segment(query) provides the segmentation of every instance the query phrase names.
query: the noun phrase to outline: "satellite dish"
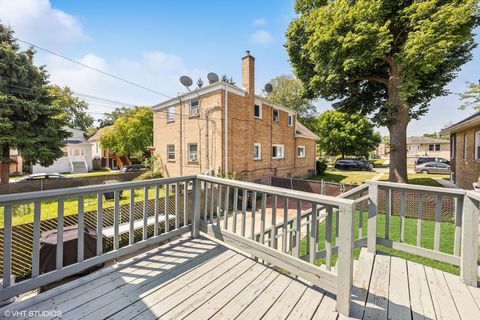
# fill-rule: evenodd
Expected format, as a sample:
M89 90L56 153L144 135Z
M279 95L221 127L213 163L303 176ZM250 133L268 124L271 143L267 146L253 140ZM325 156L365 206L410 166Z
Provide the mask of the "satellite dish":
M188 90L190 90L189 87L193 84L193 80L190 77L186 76L181 76L180 79L181 84L185 86Z
M271 84L269 83L267 83L264 88L264 89L267 93L271 93L273 90L273 88Z
M208 72L207 78L209 82L209 84L212 84L219 81L219 79L218 75L212 72L210 72L209 74Z

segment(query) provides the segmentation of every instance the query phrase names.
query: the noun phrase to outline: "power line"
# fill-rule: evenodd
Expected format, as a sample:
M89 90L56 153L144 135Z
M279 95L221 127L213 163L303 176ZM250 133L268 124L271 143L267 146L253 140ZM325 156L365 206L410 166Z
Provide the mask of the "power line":
M173 97L171 97L158 91L149 88L144 86L125 79L110 73L108 73L102 70L88 65L50 50L39 46L24 40L20 39L16 37L12 37L18 41L24 43L33 47L51 54L71 62L100 73L126 83L148 91L164 97L169 99Z

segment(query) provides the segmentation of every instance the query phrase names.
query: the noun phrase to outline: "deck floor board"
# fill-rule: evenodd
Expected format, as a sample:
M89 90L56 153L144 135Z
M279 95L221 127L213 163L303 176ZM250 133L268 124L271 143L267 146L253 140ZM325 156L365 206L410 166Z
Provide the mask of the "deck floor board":
M62 312L61 319L272 319L330 319L334 320L347 318L336 313L336 296L299 279L294 278L266 265L259 263L246 254L211 239L202 237L198 239L181 238L139 256L108 270L104 269L98 277L84 277L69 283L69 290L58 290L42 299L40 294L30 306L24 301L11 305L12 311L21 308L29 310L57 310ZM445 272L381 253L373 254L362 248L359 260L355 262L352 295L352 308L351 319L480 319L480 288L468 287L460 282L459 277Z

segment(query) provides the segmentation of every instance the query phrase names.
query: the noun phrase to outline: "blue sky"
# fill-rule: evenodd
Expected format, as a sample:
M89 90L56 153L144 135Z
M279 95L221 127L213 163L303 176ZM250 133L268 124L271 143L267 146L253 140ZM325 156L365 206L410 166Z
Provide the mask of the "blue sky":
M19 38L52 50L92 66L172 96L185 91L178 81L179 75L186 74L195 79L201 76L205 79L208 72L231 75L237 83L241 82L241 59L246 49L250 50L256 59L256 85L258 93L268 80L279 74L292 73L284 46L285 39L284 34L289 23L294 17L293 0L283 1L273 0L251 1L120 1L0 0L0 20L12 26ZM46 53L39 51L35 63L47 65L52 83L70 86L75 92L132 104L153 104L162 101L162 97L104 76ZM456 122L471 114L472 110L459 111L457 107L460 103L456 95L452 94L432 101L430 112L419 121L412 121L409 127L409 135L416 135L436 131L451 121ZM474 50L474 60L463 67L457 79L450 84L451 91L457 93L466 90L466 81L478 81L480 68L480 48ZM109 112L114 106L89 99L91 112ZM330 102L317 101L318 111L330 108ZM387 134L385 128L380 128L381 134Z

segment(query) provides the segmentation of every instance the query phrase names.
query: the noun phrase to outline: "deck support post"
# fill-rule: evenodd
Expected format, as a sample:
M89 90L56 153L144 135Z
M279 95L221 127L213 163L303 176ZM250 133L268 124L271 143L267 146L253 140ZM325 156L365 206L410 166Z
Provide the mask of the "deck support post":
M337 283L337 311L341 314L348 317L350 312L351 294L353 282L353 266L354 240L355 204L349 205L341 205L338 210L339 226L338 260L337 267L338 278Z
M368 228L367 247L369 252L374 253L376 252L377 223L378 203L378 185L374 184L369 184L368 193L369 191L368 212Z
M198 238L200 234L200 202L201 194L200 185L200 181L198 177L193 178L192 199L192 220L191 237L194 238ZM187 194L187 189L186 192Z
M480 207L480 201L477 199L478 195L474 198L469 196L469 192L467 192L464 199L463 208L461 246L461 256L460 273L461 281L467 285L477 287L477 271L478 243L478 232Z

